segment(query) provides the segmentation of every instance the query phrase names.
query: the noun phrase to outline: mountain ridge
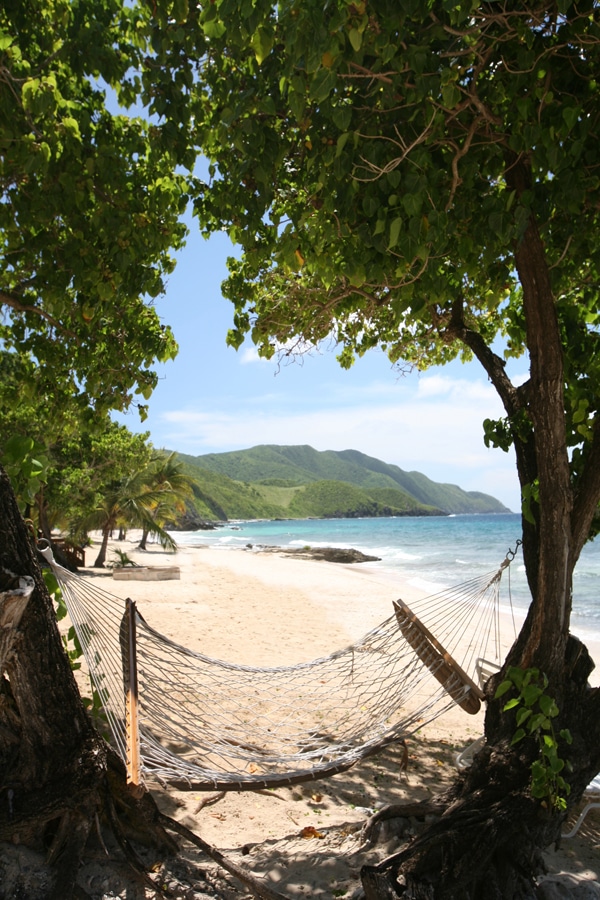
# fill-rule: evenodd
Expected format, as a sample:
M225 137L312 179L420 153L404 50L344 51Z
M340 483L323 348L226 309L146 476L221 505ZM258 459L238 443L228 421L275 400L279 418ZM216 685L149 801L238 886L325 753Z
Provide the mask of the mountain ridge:
M479 491L465 491L456 484L435 482L418 471L406 472L399 467L353 449L317 451L309 445L284 445L264 444L241 450L192 456L178 453L188 472L199 480L203 512L217 510L228 518L285 518L402 515L441 515L479 513L510 513L509 509L494 497Z

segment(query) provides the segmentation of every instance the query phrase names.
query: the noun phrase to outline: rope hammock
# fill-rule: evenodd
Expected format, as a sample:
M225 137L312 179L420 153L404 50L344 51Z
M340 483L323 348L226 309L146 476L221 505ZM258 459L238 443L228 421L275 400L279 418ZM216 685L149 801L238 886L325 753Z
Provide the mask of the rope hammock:
M401 600L394 603L394 614L351 646L310 662L284 667L255 667L222 661L187 649L155 631L138 612L133 601L118 598L56 564L49 549L41 551L53 568L109 725L114 745L126 764L131 785L140 787L149 778L186 790L247 790L301 782L340 772L392 742L404 738L443 713L456 702L469 713L477 713L484 693L466 672L475 673L477 660L482 657L501 659L499 593L502 575L516 554L511 550L498 570L412 604L411 610Z

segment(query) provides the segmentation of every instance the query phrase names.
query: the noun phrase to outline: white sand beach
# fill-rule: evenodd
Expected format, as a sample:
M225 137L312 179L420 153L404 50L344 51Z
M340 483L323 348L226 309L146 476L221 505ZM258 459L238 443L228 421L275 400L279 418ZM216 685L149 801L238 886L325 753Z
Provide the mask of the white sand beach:
M349 644L392 614L392 601L400 596L409 603L416 590L389 580L364 564L347 565L288 557L278 553L247 550L226 551L203 546L200 532L197 545L182 547L174 554L151 544L146 552L137 551L135 539L113 544L140 565L179 566L180 579L167 581L113 580L111 570L82 570L96 586L119 597L132 597L148 624L179 643L217 658L252 665L288 665L326 655ZM483 712L471 717L457 707L407 740L408 766L404 769L404 748L396 743L344 773L315 782L254 793L231 791L212 804L212 795L151 787L160 807L288 896L360 896L359 867L398 848L393 835L387 834L375 850L360 850L359 829L371 812L387 803L421 801L444 788L456 776L455 755L483 732ZM597 882L600 874L600 813L591 813L577 837L545 855L550 873L569 873L579 880ZM216 867L186 844L183 855L206 871ZM240 886L221 882L219 896L240 896ZM85 552L88 566L96 559L96 545ZM589 648L600 661L600 647Z

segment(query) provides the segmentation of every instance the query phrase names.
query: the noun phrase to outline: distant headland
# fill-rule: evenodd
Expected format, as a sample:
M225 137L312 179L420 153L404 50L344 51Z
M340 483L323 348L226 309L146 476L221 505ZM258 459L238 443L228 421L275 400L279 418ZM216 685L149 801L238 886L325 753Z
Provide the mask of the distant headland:
M419 472L406 472L400 468L354 450L334 451L318 451L307 445L288 446L260 445L244 450L193 456L177 453L178 457L194 480L194 495L177 524L178 529L190 530L233 519L332 518L395 516L445 516L455 514L502 514L511 511L489 494L464 490L456 485L435 482Z

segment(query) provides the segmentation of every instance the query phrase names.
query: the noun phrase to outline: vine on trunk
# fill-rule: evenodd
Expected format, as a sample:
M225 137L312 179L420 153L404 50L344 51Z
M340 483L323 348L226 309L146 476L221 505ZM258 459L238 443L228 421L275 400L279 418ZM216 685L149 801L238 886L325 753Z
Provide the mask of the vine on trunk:
M513 665L507 670L506 677L497 688L494 698L498 699L515 689L518 695L508 700L503 707L504 712L515 710L517 727L510 744L516 745L528 736L537 741L540 755L531 763L531 794L545 806L553 807L558 810L566 810L571 787L561 773L573 771L571 763L559 755L559 738L566 744L572 744L572 737L568 729L562 728L557 736L552 722L559 714L559 709L554 699L546 693L548 678L536 668L522 669Z

